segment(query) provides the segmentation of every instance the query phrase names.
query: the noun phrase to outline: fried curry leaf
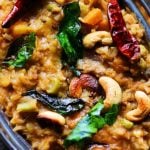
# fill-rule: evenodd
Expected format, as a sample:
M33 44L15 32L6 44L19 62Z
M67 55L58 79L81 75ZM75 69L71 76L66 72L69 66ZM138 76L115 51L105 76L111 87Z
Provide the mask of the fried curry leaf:
M70 42L68 36L65 32L61 32L57 37L58 37L59 41L60 42L62 47L64 50L63 56L65 60L65 57L67 57L67 63L72 64L74 62L76 62L77 58L78 58L77 53L75 49Z
M119 105L117 104L113 104L111 108L109 110L104 116L105 121L108 125L112 125L115 121L119 112Z
M105 121L103 117L100 116L101 112L104 107L104 106L101 102L101 101L97 103L91 110L88 114L81 119L75 128L71 133L65 140L64 145L67 146L71 145L72 144L81 144L86 140L92 137L93 133L94 134L105 125Z
M24 66L29 58L32 56L33 51L35 48L35 39L36 41L35 33L30 33L30 34L23 37L18 38L14 43L12 43L8 51L7 57L4 63L10 65L8 66L13 66L17 68L20 68Z
M104 105L101 100L91 109L91 110L88 114L79 121L77 125L66 139L65 138L64 144L67 148L69 145L76 144L81 147L83 147L82 146L86 140L90 139L92 136L94 134L100 129L104 127L104 125L109 124L107 125L111 125L115 122L118 112L119 112L118 105L114 104L106 113L102 114L101 113L104 107Z
M75 65L77 60L77 59L82 57L82 39L80 31L81 29L81 25L78 19L80 12L80 8L78 2L74 2L65 6L63 12L64 10L64 17L61 23L59 28L59 32L57 35L58 40L60 44L63 49L63 53L62 56L63 60L64 60L70 65Z
M29 91L22 95L33 97L32 98L36 99L42 103L50 108L55 110L61 114L66 115L70 114L79 110L83 108L85 103L84 102L82 99L65 98L60 98L52 96L48 94L41 92L37 92L36 90L33 90Z

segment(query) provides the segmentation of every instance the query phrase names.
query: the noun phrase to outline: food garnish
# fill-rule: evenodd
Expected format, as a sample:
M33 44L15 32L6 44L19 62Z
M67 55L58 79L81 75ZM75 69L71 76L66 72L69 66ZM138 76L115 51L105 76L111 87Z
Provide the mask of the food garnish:
M137 107L137 108L127 112L126 117L127 119L131 121L136 122L140 121L146 117L150 114L150 98L145 92L141 91L136 91L135 94L135 99L136 99L138 104Z
M84 106L85 102L81 99L65 98L60 98L52 96L43 92L39 92L35 90L30 90L32 91L29 91L22 95L33 97L32 98L36 99L42 103L43 104L47 106L52 109L56 110L57 112L61 114L66 115L72 114L72 113L82 109Z
M95 43L99 43L99 42L104 45L111 45L113 43L112 38L110 33L106 31L94 31L96 32L92 32L86 35L83 39L83 43L84 47L89 48L87 49L92 48L97 44Z
M131 60L138 60L140 56L140 49L139 44L135 37L132 36L129 32L126 27L125 22L121 13L121 10L119 4L117 0L109 0L108 9L108 13L109 21L111 29L111 34L114 42L119 50L122 54L123 55Z
M113 104L112 106L104 116L104 117L106 124L111 125L115 122L117 116L119 111L119 105L117 104Z
M81 21L86 24L91 25L95 25L100 22L103 18L103 16L101 15L103 15L101 10L97 8L95 8L90 11L88 13Z
M65 118L61 115L55 112L51 111L42 111L41 113L40 111L37 117L40 118L49 120L55 123L57 123L61 125L64 125L65 123Z
M97 91L99 86L98 87L98 82L96 78L94 76L87 74L82 74L79 78L75 77L72 79L69 87L69 91L71 96L74 97L79 98L81 96L82 92L82 88L89 88L95 91Z
M113 104L120 104L122 100L122 90L120 86L117 81L112 78L105 76L103 76L99 78L99 82L102 87L104 90L106 94L106 97L103 102L104 102L104 105L106 109L110 108Z
M108 145L106 145L98 143L92 143L88 148L87 150L110 150L110 146Z
M24 10L26 6L27 7L29 4L30 3L32 2L29 0L17 0L14 5L12 9L5 19L2 23L2 27L5 28L11 27L10 26L17 18Z
M90 138L91 138L93 134L94 134L99 130L97 129L103 128L104 124L105 126L105 121L103 117L100 116L101 112L104 107L104 106L101 102L101 101L97 103L86 116L83 117L72 131L69 136L65 139L65 143L64 141L65 146L69 146L71 144L81 144L83 143L85 139Z
M106 113L102 114L101 113L104 107L102 100L100 100L90 111L89 113L80 120L76 126L72 131L69 136L65 139L64 145L67 147L70 145L75 144L79 145L77 146L82 146L85 141L92 137L93 133L94 134L100 129L104 127L104 125L109 124L107 125L112 125L115 121L119 111L119 105L115 104L113 104L111 108Z
M36 38L35 33L31 33L28 35L24 36L17 39L13 42L8 50L8 53L4 62L2 63L5 64L18 68L20 68L24 67L27 61L32 55L33 52L35 48L35 44Z
M17 106L16 110L19 112L38 112L37 102L38 101L30 97L26 96L22 98L21 99L21 100L19 104Z
M82 40L80 32L81 28L81 25L78 19L78 18L80 14L80 8L78 2L74 2L65 6L63 10L64 14L64 17L59 27L59 31L57 35L57 37L61 46L63 49L63 61L67 62L70 65L75 65L77 60L77 59L82 57Z
M119 120L121 125L125 128L127 129L131 129L134 125L134 123L124 118L122 118Z

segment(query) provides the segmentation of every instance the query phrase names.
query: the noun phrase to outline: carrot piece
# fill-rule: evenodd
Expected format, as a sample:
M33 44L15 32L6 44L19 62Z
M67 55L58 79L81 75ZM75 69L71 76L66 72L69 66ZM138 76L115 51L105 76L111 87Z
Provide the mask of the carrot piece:
M32 31L30 27L29 27L27 22L21 21L19 21L17 22L10 27L10 29L12 33L13 36L17 37L30 33Z
M109 23L107 18L103 18L98 24L98 28L101 30L103 30L108 31L109 29Z
M91 25L95 25L103 19L103 16L101 10L97 8L92 9L82 20L84 24L85 23Z

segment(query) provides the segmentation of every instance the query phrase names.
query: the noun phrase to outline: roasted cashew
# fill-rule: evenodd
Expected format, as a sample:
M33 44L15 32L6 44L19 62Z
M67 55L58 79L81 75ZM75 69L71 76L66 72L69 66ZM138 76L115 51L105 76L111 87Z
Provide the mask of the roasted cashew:
M50 120L53 122L57 123L61 125L64 125L65 123L65 118L61 115L55 112L49 111L45 111L43 112L39 112L38 116L36 117L41 118L42 118Z
M136 91L135 95L135 99L137 100L138 105L136 109L130 111L126 114L126 118L131 121L139 121L145 118L150 112L150 99L147 94L141 91Z
M87 149L90 150L110 150L110 146L109 145L97 144L94 144L90 145L91 146Z
M82 93L82 89L85 88L89 88L93 90L93 91L97 91L98 87L98 82L96 78L95 77L88 74L83 74L79 77L81 78L78 78L76 77L71 80L69 87L70 96L78 98L80 97Z
M118 83L113 79L109 77L103 76L99 78L99 82L103 88L106 93L106 97L104 101L104 104L105 108L109 108L114 104L119 104L121 102L122 98L122 91Z
M97 42L100 42L105 45L109 45L112 44L112 38L110 33L106 31L95 31L97 32L90 33L85 36L83 40L83 44L86 48L90 48L94 47Z

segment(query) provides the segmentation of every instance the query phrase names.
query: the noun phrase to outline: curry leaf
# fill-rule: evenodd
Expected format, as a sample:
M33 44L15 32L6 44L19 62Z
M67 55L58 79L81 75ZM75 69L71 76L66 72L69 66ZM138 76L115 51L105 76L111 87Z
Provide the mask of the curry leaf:
M67 115L77 111L83 108L85 103L84 102L82 99L65 98L60 98L52 96L43 92L38 92L34 90L30 90L32 91L29 91L22 95L33 97L32 98L39 100L37 101L39 101L43 104L49 107L50 108L55 110L60 113L64 115Z
M71 16L75 17L79 17L80 13L80 9L79 4L78 2L74 2L69 4L65 6L64 7L64 13L66 17L73 17Z
M86 116L81 119L75 128L71 133L65 140L64 144L66 145L64 146L68 146L72 144L76 144L80 143L80 144L84 142L86 140L92 137L92 135L96 133L101 127L102 129L105 124L105 121L103 117L100 116L101 112L104 107L104 106L101 102L101 101L97 103Z
M113 104L112 106L104 116L105 121L108 125L112 125L115 121L117 117L119 110L119 105L117 104Z
M63 49L63 51L62 58L70 65L75 65L77 60L77 59L82 57L82 38L80 33L81 27L81 25L78 19L78 18L80 14L80 8L78 2L74 2L65 6L63 12L64 10L64 17L61 23L59 28L59 32L57 35L58 40Z
M60 42L62 47L64 50L64 52L67 57L67 61L70 65L73 61L74 63L77 59L77 52L76 51L70 42L68 36L65 32L61 32L57 37L59 38L59 42Z
M64 32L64 31L68 33L70 35L74 37L77 35L81 28L80 22L79 22L78 18L80 14L80 9L79 4L78 2L75 2L71 3L67 5L65 5L63 10L64 12L64 17L61 23L59 28L59 32Z
M64 144L67 148L69 145L76 144L79 146L82 146L86 140L90 139L92 136L94 134L100 129L104 127L104 125L109 124L107 125L112 125L115 121L117 117L117 115L119 111L119 106L117 104L113 104L111 108L106 113L102 114L101 111L103 110L104 106L104 105L101 99L91 110L88 114L81 119L73 130L67 138L65 139Z
M30 33L30 34L23 37L18 38L10 47L8 51L9 52L7 56L7 58L10 54L11 55L8 61L7 60L6 58L5 64L9 64L7 65L12 66L19 68L23 67L26 63L28 59L32 56L33 51L35 48L35 39L36 41L35 35L34 33Z

